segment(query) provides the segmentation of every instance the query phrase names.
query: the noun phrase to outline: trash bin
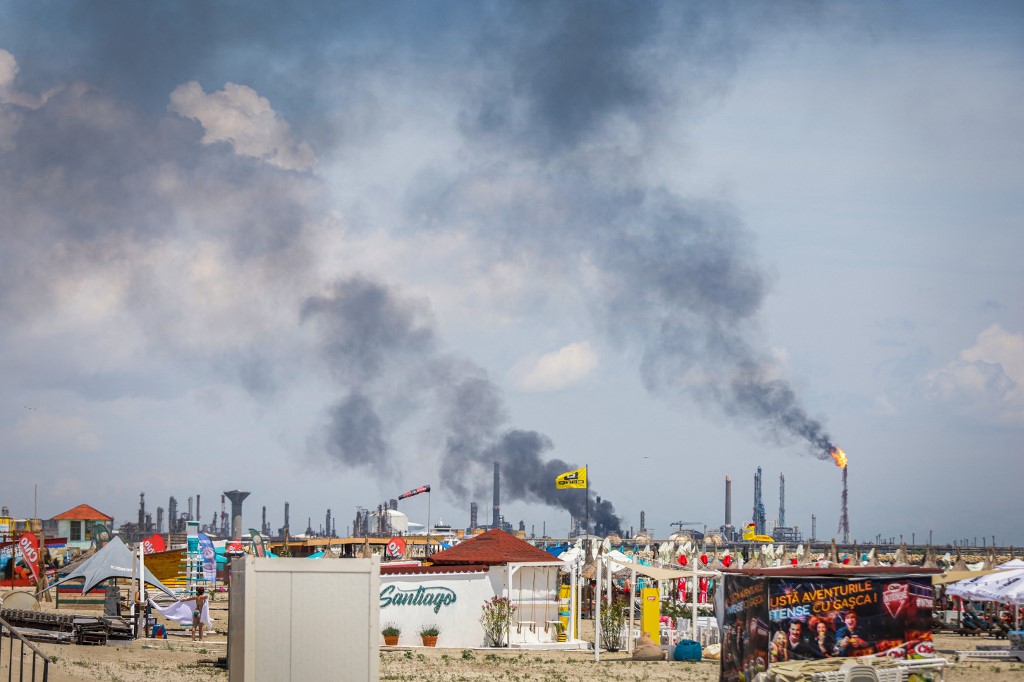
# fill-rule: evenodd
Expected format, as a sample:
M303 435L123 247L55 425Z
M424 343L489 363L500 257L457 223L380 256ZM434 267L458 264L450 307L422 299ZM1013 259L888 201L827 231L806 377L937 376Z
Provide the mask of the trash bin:
M692 640L681 640L676 646L673 652L673 659L676 661L702 661L702 648L699 642Z

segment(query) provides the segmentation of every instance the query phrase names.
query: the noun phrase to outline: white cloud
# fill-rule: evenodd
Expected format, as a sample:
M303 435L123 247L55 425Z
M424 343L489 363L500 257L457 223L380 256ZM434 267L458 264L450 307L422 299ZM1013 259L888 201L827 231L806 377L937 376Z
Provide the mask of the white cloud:
M585 341L567 345L556 351L537 357L532 357L521 360L511 372L517 385L521 390L538 392L560 390L578 382L590 375L598 363L598 358L590 343Z
M248 86L228 82L222 91L206 94L197 82L193 81L178 86L171 94L169 110L199 122L204 129L203 143L229 142L237 155L257 158L283 169L299 171L310 170L315 166L316 160L310 147L305 142L296 142L292 136L289 124L274 111L267 99Z
M14 86L19 69L16 59L10 52L0 48L0 151L8 150L13 147L12 140L20 125L21 120L20 115L16 108L31 109L37 109L45 103L59 88L40 95L33 95L16 90Z
M958 359L928 374L927 379L929 396L951 404L968 414L990 421L1014 424L1024 424L1024 334L1008 332L996 323L978 335L976 344L962 351Z
M30 408L30 413L15 424L15 436L23 443L38 446L69 446L86 451L97 451L101 444L101 439L86 419L79 417L44 413Z

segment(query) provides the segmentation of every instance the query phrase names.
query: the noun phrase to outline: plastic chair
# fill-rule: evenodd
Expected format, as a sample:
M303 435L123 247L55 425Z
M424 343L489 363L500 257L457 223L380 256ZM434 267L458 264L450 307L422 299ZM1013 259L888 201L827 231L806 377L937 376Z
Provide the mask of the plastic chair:
M875 671L871 666L861 665L853 665L845 668L845 682L879 682L879 678Z

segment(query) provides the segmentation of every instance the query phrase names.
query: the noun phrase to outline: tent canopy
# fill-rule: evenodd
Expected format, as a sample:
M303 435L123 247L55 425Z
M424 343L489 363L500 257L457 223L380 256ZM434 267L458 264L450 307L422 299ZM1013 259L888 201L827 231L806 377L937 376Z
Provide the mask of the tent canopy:
M133 564L135 557L132 552L118 536L114 536L108 543L66 577L50 586L52 588L76 578L84 579L82 594L87 592L101 582L110 578L133 578ZM174 598L174 593L160 582L147 568L145 574L145 582Z

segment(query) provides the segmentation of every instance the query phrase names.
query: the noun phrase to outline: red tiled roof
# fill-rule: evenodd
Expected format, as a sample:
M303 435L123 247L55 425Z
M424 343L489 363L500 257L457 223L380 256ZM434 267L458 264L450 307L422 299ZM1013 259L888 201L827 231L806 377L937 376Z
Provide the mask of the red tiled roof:
M547 552L498 529L492 529L464 541L451 548L432 555L429 560L436 565L466 565L470 564L499 565L511 563L553 563L558 560Z
M99 520L112 521L113 517L106 515L87 504L81 504L73 508L58 515L54 516L52 520Z
M469 573L484 572L488 571L488 566L480 564L458 565L412 566L407 565L397 566L389 566L383 563L380 568L381 575L402 575L435 574Z

